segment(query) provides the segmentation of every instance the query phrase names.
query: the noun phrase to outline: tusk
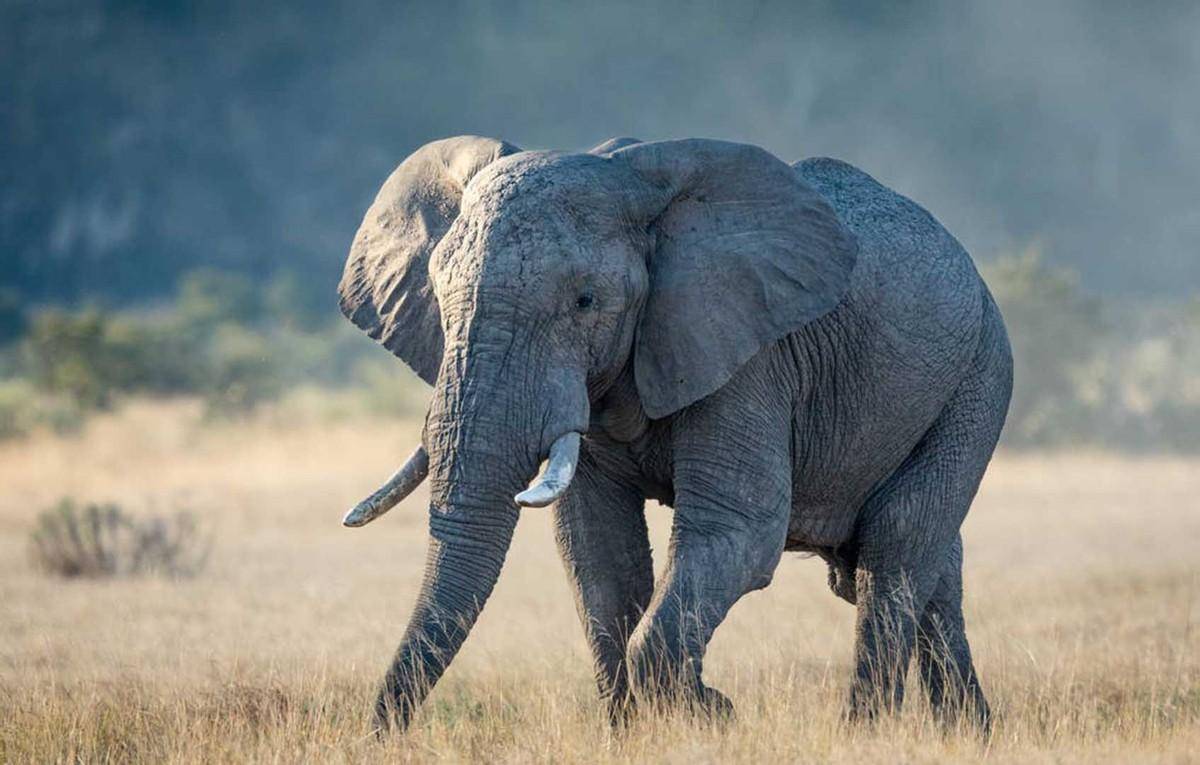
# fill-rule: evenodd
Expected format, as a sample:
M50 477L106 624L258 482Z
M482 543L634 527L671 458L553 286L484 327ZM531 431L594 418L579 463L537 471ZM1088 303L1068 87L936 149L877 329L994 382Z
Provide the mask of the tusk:
M356 527L362 526L384 514L405 498L424 481L429 471L429 456L423 446L419 446L402 467L379 489L348 512L343 519L343 526Z
M570 432L558 438L551 447L549 455L549 463L541 478L524 491L516 495L514 499L518 505L525 507L543 507L557 500L568 487L573 477L578 461L580 445L580 433Z

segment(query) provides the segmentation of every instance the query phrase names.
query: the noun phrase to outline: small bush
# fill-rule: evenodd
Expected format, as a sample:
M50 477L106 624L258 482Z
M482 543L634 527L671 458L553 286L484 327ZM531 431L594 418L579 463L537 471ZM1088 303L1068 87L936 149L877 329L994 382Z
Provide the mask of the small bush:
M264 308L267 315L276 325L298 332L315 333L325 328L333 321L339 318L334 290L322 281L304 277L293 271L283 271L275 275L265 287Z
M189 513L136 519L114 504L88 504L80 508L71 499L63 499L54 507L41 513L31 537L31 555L36 566L45 572L69 578L82 577L94 578L146 574L186 577L199 573L207 562L210 546L209 540L202 539L195 518Z
M84 414L69 396L40 392L29 381L21 379L0 379L0 440L23 436L40 427L46 427L58 434L76 433L83 426Z
M429 394L424 385L416 375L389 357L361 361L354 369L356 383L353 387L368 413L383 417L404 418L419 417L423 414Z
M106 341L108 320L107 315L98 310L88 310L75 314L49 309L35 318L26 342L33 381L43 390L68 396L84 408L102 408L109 405L118 374L118 357L110 351Z
M31 415L36 397L36 393L32 385L22 380L0 380L0 439L9 438L24 435L30 430L33 424L33 419Z
M184 324L201 331L210 331L219 325L230 322L246 326L258 325L264 317L264 306L260 295L261 289L243 275L212 269L199 269L183 276L178 284L175 306L175 311Z
M203 388L207 410L210 416L227 417L245 414L260 404L277 398L285 387L282 377L283 363L276 345L268 337L235 324L226 324L217 329L210 348L208 378Z
M1077 274L1047 262L1039 248L1033 245L1018 255L1001 258L985 265L982 271L1005 319L1016 365L1013 396L1005 434L1006 443L1021 446L1054 446L1081 438L1092 417L1078 394L1080 381L1093 375L1088 364L1106 339L1105 328L1098 302L1081 289Z
M1014 354L1015 386L1003 443L1015 447L1062 447L1082 444L1114 449L1200 451L1200 299L1187 304L1169 300L1101 301L1081 287L1077 274L1049 263L1035 246L1021 254L992 260L982 270L1005 318Z

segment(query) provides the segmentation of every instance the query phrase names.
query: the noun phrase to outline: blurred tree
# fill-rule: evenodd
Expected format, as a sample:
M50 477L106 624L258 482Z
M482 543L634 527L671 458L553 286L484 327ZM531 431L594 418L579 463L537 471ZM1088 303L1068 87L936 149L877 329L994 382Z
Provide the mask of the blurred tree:
M305 332L313 332L328 324L330 320L340 316L336 308L336 294L331 286L310 278L304 279L295 270L281 270L268 282L265 293L265 309L272 321L285 328Z
M19 338L25 330L27 322L27 318L18 293L12 288L0 288L0 346L6 345Z
M221 416L242 414L267 401L277 398L283 389L282 363L277 346L266 337L234 324L225 324L215 334L210 352L209 377L203 391L210 415Z
M161 318L107 313L94 307L75 312L50 309L35 316L23 344L24 368L29 378L44 392L66 395L80 409L105 408L112 404L115 394L137 390L158 393L176 393L194 390L208 375L202 348L184 343L185 339L173 330L172 323Z
M1087 416L1080 409L1081 378L1090 374L1084 365L1095 356L1103 333L1099 302L1083 293L1073 272L1047 264L1038 245L1031 245L1018 255L1002 257L984 265L981 270L1003 314L1013 349L1015 365L1014 391L1005 438L1012 443L1055 444L1076 437L1088 427L1079 418Z
M187 273L179 282L175 307L175 312L182 329L203 333L211 332L220 323L230 322L246 326L255 325L261 322L265 314L261 289L243 275L212 269L199 269Z
M110 353L106 341L107 315L96 309L89 309L76 314L55 310L46 311L34 318L26 344L32 376L36 384L46 391L68 395L83 408L100 408L109 405L118 372L119 361Z

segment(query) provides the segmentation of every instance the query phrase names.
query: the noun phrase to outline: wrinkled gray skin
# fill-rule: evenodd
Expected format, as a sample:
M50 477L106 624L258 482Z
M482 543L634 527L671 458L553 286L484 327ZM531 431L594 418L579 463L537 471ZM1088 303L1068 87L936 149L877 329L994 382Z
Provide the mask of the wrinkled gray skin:
M385 184L356 237L340 290L344 312L434 386L422 442L429 455L430 541L423 586L376 706L379 725L405 724L456 653L497 581L519 513L512 497L529 483L554 440L574 430L584 435L577 473L553 509L560 549L593 655L598 686L616 720L638 699L681 700L721 714L730 710L729 700L700 681L703 655L713 632L740 596L768 585L784 550L816 553L828 562L833 592L857 606L856 667L848 708L852 717L868 717L901 704L905 670L914 651L933 707L949 717L968 707L985 728L989 719L963 628L960 528L1000 434L1011 392L1011 356L1000 314L965 250L926 211L844 162L816 158L789 166L759 148L715 141L611 141L586 154L527 152L487 138L463 137L428 144L405 161ZM665 574L654 582L643 506L648 497L675 508Z

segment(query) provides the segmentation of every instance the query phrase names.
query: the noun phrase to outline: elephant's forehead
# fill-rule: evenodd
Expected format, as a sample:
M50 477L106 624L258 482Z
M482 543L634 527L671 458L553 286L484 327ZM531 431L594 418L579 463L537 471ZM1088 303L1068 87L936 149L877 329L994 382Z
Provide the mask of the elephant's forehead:
M527 284L534 279L540 281L579 272L600 269L612 258L606 257L606 238L595 235L567 217L536 211L528 215L510 215L501 220L474 221L461 218L436 252L434 270L455 275L455 281L484 281L496 284L510 281Z
M611 180L602 159L582 155L563 155L547 153L525 153L497 162L498 169L489 168L472 182L465 191L452 239L455 250L469 250L458 254L491 260L509 254L523 259L552 252L564 256L587 257L595 248L595 243L620 232L626 217L620 214L620 199L609 188Z
M495 162L475 177L464 191L458 218L436 249L431 269L440 290L471 289L480 286L491 289L556 290L565 282L575 283L590 277L606 278L626 267L626 259L617 253L628 247L627 216L621 212L621 200L614 179L621 174L604 160L591 156L526 151Z
M573 259L586 260L590 250L589 242L596 237L594 229L557 205L545 204L540 206L527 204L523 201L494 212L465 209L446 239L443 255L456 261L463 267L473 266L495 270L506 267L542 270L560 261Z
M494 227L513 225L520 219L531 217L551 223L557 217L580 219L606 214L618 206L622 188L621 177L628 170L605 159L589 155L552 152L523 152L497 160L479 173L464 190L462 212L488 222Z

